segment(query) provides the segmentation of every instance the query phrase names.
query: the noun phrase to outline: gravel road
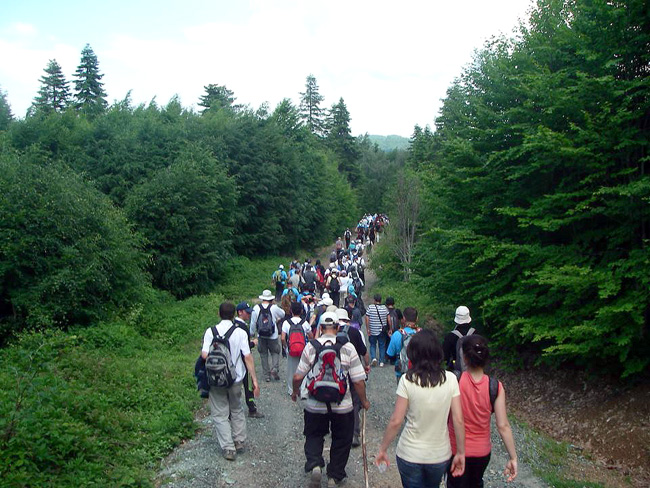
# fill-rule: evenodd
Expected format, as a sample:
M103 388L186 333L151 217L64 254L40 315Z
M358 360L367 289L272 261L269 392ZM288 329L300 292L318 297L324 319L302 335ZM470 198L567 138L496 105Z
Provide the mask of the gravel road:
M213 433L210 419L205 410L199 412L197 421L200 427L195 438L189 440L177 448L162 464L156 485L167 488L208 488L232 486L270 488L307 486L308 480L303 470L304 459L302 427L304 418L299 404L292 402L286 391L286 360L281 360L281 381L261 384L261 395L257 403L259 410L265 414L265 419L247 419L247 439L245 452L237 456L236 461L226 461L221 454L221 450ZM376 367L371 370L367 386L367 392L371 405L366 417L366 440L369 469L369 486L375 488L402 486L394 460L395 440L389 451L393 460L385 473L380 473L373 463L374 455L381 441L385 427L394 407L396 384L393 367L389 365L383 368ZM507 455L493 425L493 449L492 458L485 477L486 487L540 487L547 486L531 474L531 469L520 460L520 475L514 483L506 484L502 474L507 459ZM362 448L352 449L347 468L347 487L365 487L363 469ZM523 445L524 437L519 428L513 426L517 448L528 452L527 459L536 457ZM261 371L258 352L254 350L257 371ZM325 457L327 461L329 439L325 439ZM322 486L326 485L325 474Z

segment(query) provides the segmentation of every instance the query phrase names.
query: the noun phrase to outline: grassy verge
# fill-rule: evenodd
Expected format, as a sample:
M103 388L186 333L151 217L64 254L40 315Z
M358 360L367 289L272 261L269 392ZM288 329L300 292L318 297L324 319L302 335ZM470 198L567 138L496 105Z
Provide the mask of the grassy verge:
M218 306L224 299L249 300L270 286L271 273L284 258L257 260L237 258L231 264L222 284L214 294L178 302L161 295L154 302L134 310L125 318L65 332L53 331L23 335L11 346L0 351L0 477L3 486L151 486L160 460L183 439L192 436L195 430L194 413L201 405L192 375L204 328L218 321Z

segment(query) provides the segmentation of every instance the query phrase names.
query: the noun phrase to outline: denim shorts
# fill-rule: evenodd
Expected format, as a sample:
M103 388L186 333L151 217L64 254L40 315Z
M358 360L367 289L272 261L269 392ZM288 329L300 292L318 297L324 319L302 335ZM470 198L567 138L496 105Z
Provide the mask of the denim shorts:
M426 464L414 463L404 460L396 456L397 465L400 475L403 487L406 488L439 488L442 477L447 470L451 460L435 464Z

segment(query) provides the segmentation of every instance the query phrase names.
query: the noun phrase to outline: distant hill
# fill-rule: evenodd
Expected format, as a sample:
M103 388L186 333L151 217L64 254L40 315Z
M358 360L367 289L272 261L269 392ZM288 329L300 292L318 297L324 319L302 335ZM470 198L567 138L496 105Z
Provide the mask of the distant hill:
M377 144L379 149L387 152L391 151L395 149L402 150L407 150L409 147L409 139L401 136L395 135L384 136L378 135L368 135L369 140L373 143Z

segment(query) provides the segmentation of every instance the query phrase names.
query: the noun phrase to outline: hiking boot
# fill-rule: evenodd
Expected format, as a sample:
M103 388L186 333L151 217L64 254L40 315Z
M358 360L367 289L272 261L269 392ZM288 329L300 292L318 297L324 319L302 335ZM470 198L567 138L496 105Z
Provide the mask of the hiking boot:
M360 436L354 435L353 438L352 443L352 447L359 447L361 444L359 437Z
M234 443L235 449L237 454L240 454L244 452L244 442L242 441L235 441Z
M373 366L373 367L377 365L377 360L375 357L373 360L372 358L371 366Z
M312 469L310 477L310 481L309 488L320 488L322 473L322 468L318 466Z
M227 450L225 451L224 452L224 458L227 460L231 461L235 461L236 459L236 451L234 450Z
M328 488L332 487L341 486L345 484L345 478L341 480L337 480L333 478L328 478L328 485L327 483Z
M264 418L265 416L264 414L256 410L254 411L249 411L249 412L248 416L251 418Z

